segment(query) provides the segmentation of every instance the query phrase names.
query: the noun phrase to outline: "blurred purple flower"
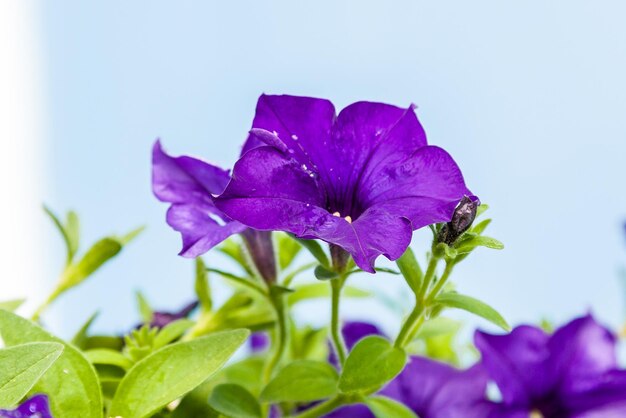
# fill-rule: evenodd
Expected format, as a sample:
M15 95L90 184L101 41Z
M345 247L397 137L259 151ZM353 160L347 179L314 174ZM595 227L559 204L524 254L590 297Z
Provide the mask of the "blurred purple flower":
M454 210L460 200L471 193L466 187L460 170L448 153L440 148L427 145L426 135L411 106L405 109L381 103L360 102L352 104L336 115L334 106L327 100L304 97L262 95L258 102L251 132L241 157L234 167L232 178L223 192L219 190L214 204L231 218L257 229L286 231L306 239L320 239L343 248L352 255L357 265L372 273L375 259L382 254L391 259L399 258L410 243L412 231L433 223L450 221Z
M251 335L248 341L250 346L251 351L255 353L263 351L269 347L270 339L266 332L255 332L251 334Z
M0 418L52 418L48 402L48 397L45 395L39 394L41 395L36 395L26 400L14 410L6 410L0 409Z
M187 318L199 304L198 301L193 301L195 302L190 303L184 307L180 310L176 312L154 311L152 319L150 325L151 327L162 328L174 321L182 319Z
M526 418L530 416L574 418L605 418L626 416L626 371L618 369L616 357L616 340L614 335L588 315L574 320L549 335L540 329L532 326L519 326L507 335L492 335L478 331L475 336L475 342L482 355L482 363L499 388L503 398L501 405L492 405L492 416L496 418Z
M488 417L491 409L485 398L486 387L488 379L481 366L475 366L467 370L457 370L449 365L425 358L419 357L411 357L409 362L403 371L396 378L380 391L379 395L387 396L405 405L421 418L471 418ZM326 418L375 418L365 405L349 405L328 414Z
M171 157L163 149L159 140L153 146L152 163L152 187L154 195L161 201L171 203L166 216L167 223L182 235L183 245L180 255L190 258L194 258L206 252L232 235L240 233L259 273L268 282L275 281L277 273L273 245L270 232L253 230L230 218L217 208L214 203L215 197L222 193L230 179L229 171L189 156ZM246 146L251 149L254 145L250 143Z
M476 417L487 416L479 414L489 411L485 396L487 377L481 366L476 366L466 371L460 371L446 364L416 356L411 358L404 370L392 381L378 393L389 397L407 406L422 418L439 418ZM350 349L361 339L369 335L384 335L378 327L370 323L364 322L347 322L342 329L346 345ZM326 416L332 418L375 418L365 405L358 404L343 407ZM336 364L336 359L333 354L329 359L331 363Z

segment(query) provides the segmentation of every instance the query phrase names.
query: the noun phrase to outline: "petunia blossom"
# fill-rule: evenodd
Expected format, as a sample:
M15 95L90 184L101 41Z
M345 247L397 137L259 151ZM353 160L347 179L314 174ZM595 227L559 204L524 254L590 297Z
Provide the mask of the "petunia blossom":
M182 235L183 245L180 255L191 259L203 254L232 235L240 233L257 270L267 282L275 281L277 272L274 251L270 232L253 230L238 222L233 220L216 207L214 203L215 197L223 191L230 179L229 171L196 158L186 156L172 157L163 150L160 140L155 142L152 154L152 191L158 199L171 204L166 216L167 223ZM254 148L254 143L250 141L246 148Z
M331 101L306 97L262 95L259 99L250 135L243 154L234 167L231 181L215 201L215 205L230 218L256 229L285 231L306 239L320 239L340 247L350 253L359 267L372 273L375 259L382 254L391 259L399 258L410 243L412 231L430 224L450 221L455 207L464 196L474 197L465 185L460 169L445 150L427 144L425 133L414 112L414 106L402 108L380 103L358 102L346 107L337 115Z
M53 418L49 408L48 397L42 394L37 394L26 400L15 409L9 410L0 409L0 418Z
M626 370L619 370L616 358L616 339L612 333L588 315L572 321L549 335L542 330L532 326L519 326L507 335L492 335L478 331L475 335L475 342L482 355L482 363L501 392L502 404L493 404L491 417L498 418L608 418L626 416Z

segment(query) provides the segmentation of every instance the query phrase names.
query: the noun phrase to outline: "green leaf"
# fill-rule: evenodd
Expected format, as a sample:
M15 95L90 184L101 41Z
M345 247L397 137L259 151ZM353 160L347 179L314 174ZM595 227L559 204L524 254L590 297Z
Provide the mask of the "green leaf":
M8 408L13 406L26 396L30 390L61 354L63 350L63 345L58 343L50 342L38 342L34 343L29 343L8 348L0 349L0 408Z
M121 381L110 408L109 415L127 418L144 418L154 413L164 406L182 396L199 385L220 369L248 337L249 331L240 329L216 333L190 341L176 343L165 347L153 353L137 363L126 375Z
M307 402L331 397L337 393L337 385L338 377L337 372L330 364L323 362L308 360L297 360L289 364L279 371L275 377L265 388L261 394L261 400L265 402L275 403L282 402Z
M319 280L325 281L328 280L338 277L338 273L335 272L322 265L319 265L315 268L314 273L315 277Z
M235 384L222 384L215 387L209 399L209 405L218 412L230 418L261 418L262 414L260 405L254 396L247 390L243 387Z
M135 293L137 306L140 314L141 319L143 323L151 323L153 318L154 312L152 308L146 298L141 291L136 291Z
M11 300L0 302L0 309L7 310L5 311L13 312L16 310L24 303L25 299L13 299L15 300Z
M314 267L318 265L318 263L316 262L312 262L303 265L291 271L287 274L283 278L282 282L284 286L290 286L295 277L301 273Z
M400 373L406 362L406 355L404 351L398 348L393 347L391 343L385 338L378 336L368 336L359 341L354 347L346 360L342 374L339 383L339 389L343 392L356 392L367 393L377 389Z
M504 248L504 245L499 241L495 239L490 237L477 235L469 239L462 241L456 248L459 254L467 253L470 252L479 246L500 250Z
M382 396L374 396L366 399L365 403L370 409L376 418L417 418L416 414L404 405L392 399Z
M111 349L103 348L95 349L88 350L84 353L88 360L93 364L110 365L118 367L124 370L128 370L133 366L133 362L128 358L121 353L117 351Z
M106 262L119 253L123 246L117 240L109 238L104 238L97 242L84 254L82 258L78 263L68 266L63 275L59 287L61 292L79 284L83 281L98 269Z
M94 312L88 319L78 331L72 339L71 342L72 344L81 349L85 349L88 337L88 333L89 329L99 314L99 312Z
M241 245L231 238L223 242L217 249L220 252L226 255L234 261L245 270L246 273L251 276L255 274L250 267L243 249Z
M141 233L145 230L145 226L141 226L137 228L122 236L117 237L113 237L123 246L124 246L131 242L133 240Z
M69 259L72 260L74 256L77 252L79 248L80 238L80 225L78 215L73 211L69 211L66 218L65 231L67 235L68 243L68 249Z
M66 246L67 258L67 264L69 265L73 259L74 251L73 253L74 244L68 233L65 226L62 222L54 213L51 209L44 205L43 208L45 212L50 218L53 222L62 236ZM68 216L69 219L69 213Z
M414 293L418 294L423 278L423 273L415 256L410 246L404 253L396 262L396 263L407 283Z
M485 219L471 228L471 232L480 235L483 233L492 221L492 219Z
M483 203L481 203L478 207L476 217L478 217L480 216L489 209L489 206L487 204Z
M239 284L254 290L262 294L266 294L266 290L260 285L253 278L249 278L238 276L232 273L217 269L211 268L207 268L207 271L212 272L218 274L224 278L228 279Z
M199 301L203 312L210 312L213 306L212 301L211 292L208 274L205 263L199 256L195 261L195 292Z
M56 342L64 345L63 353L34 386L30 393L44 393L55 394L49 398L53 416L67 418L102 418L102 402L100 389L94 368L88 361L77 349L45 331L35 324L14 314L0 310L0 333L6 345L11 346L32 342Z
M302 247L298 242L290 236L283 233L277 234L278 248L278 257L279 261L280 269L283 270L289 266L300 251L301 251Z
M291 306L301 301L318 298L325 298L331 296L331 290L328 284L326 283L317 282L298 286L294 288L295 291L287 297L287 303ZM371 296L370 292L351 286L345 286L342 290L342 297L347 297L362 298Z
M181 319L172 322L168 324L159 331L155 338L152 346L156 349L160 348L179 338L189 329L196 323L192 320L186 319Z
M316 240L307 240L294 237L294 239L309 251L319 262L322 266L326 267L330 267L330 263L328 257L320 245Z
M498 326L504 330L509 331L510 327L502 316L494 309L480 300L464 295L453 292L448 292L440 295L435 299L435 303L438 303L444 306L460 309L470 312L487 320Z

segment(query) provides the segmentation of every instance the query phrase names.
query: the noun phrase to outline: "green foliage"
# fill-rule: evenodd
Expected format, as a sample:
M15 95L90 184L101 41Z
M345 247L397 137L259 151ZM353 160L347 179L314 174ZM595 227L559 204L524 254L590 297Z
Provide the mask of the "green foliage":
M243 387L235 384L221 384L214 388L208 403L212 408L225 416L233 418L262 418L261 406L253 395Z
M154 313L153 310L145 296L140 291L136 291L135 294L136 299L137 307L139 311L140 317L143 323L149 323L152 321Z
M299 302L316 298L325 298L330 297L331 293L330 288L327 283L310 283L294 287L294 292L289 295L287 299L288 305L293 306ZM371 296L370 292L351 286L344 286L342 293L342 297L359 298L363 298Z
M225 363L243 343L249 334L247 330L234 330L217 333L190 341L176 343L165 347L153 353L133 366L121 381L111 405L109 415L127 418L141 418L146 417L173 401L194 389L221 368Z
M411 289L415 292L418 292L421 287L423 278L423 272L410 246L401 257L395 261L402 275Z
M407 358L406 353L402 350L393 346L389 341L382 337L378 336L368 336L359 341L354 347L346 360L339 382L339 389L345 393L354 392L369 393L376 390L400 373L404 366Z
M96 312L95 311L81 327L74 336L71 341L72 344L81 349L85 349L87 343L88 337L88 333L89 329L100 313Z
M330 268L330 262L327 255L319 243L315 240L307 240L293 237L294 239L310 252L321 265L327 268Z
M66 291L80 284L121 251L123 247L131 241L142 231L143 227L138 228L121 237L113 236L102 238L90 247L84 254L80 260L75 261L75 257L79 247L79 223L77 215L72 212L67 213L67 222L63 223L49 208L43 207L63 237L66 244L67 257L66 264L56 287L47 300L34 314L33 319L37 319L46 307Z
M366 399L365 402L376 418L417 418L416 414L404 405L384 396L374 396Z
M298 255L302 248L302 245L298 241L287 234L281 233L275 233L278 245L278 258L280 269L283 270L290 266L297 255Z
M19 308L24 302L26 300L22 299L13 299L15 300L11 300L0 302L0 309L7 310L5 311L13 312Z
M315 267L314 273L315 277L319 280L325 281L328 280L333 279L338 277L339 275L338 273L323 265L319 265Z
M37 342L33 343L28 343L8 348L0 349L0 408L8 408L13 406L23 398L57 359L63 351L63 345L55 342Z
M106 348L98 348L85 351L86 358L93 364L116 366L126 371L134 365L133 361L118 351Z
M202 312L211 312L213 305L210 286L208 274L206 266L201 257L195 259L195 292L201 307Z
M50 398L51 409L54 416L66 418L102 418L102 402L100 389L94 368L88 361L77 349L48 333L35 324L14 314L0 310L0 335L7 346L13 346L33 342L50 342L62 344L64 348L62 353L33 387L30 393L50 393L55 395Z
M453 292L448 292L438 296L435 300L435 302L444 306L460 309L470 312L487 320L498 326L504 330L509 331L510 327L504 318L493 308L481 301L471 297Z
M265 402L277 403L278 402L307 402L331 397L337 393L337 388L338 376L337 372L332 366L325 362L314 361L310 360L298 360L292 362L279 371L275 377L265 388L261 394L261 400Z

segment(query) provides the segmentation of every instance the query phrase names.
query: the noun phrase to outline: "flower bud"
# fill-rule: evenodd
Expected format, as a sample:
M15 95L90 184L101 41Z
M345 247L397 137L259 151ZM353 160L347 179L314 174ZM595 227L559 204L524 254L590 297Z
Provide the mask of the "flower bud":
M266 283L275 283L277 276L276 258L272 239L270 231L261 231L248 228L241 234L255 268Z
M457 206L452 217L451 221L445 224L440 231L437 237L437 241L445 243L450 246L465 232L470 228L476 216L478 204L480 203L477 199L473 200L466 196L464 196Z

